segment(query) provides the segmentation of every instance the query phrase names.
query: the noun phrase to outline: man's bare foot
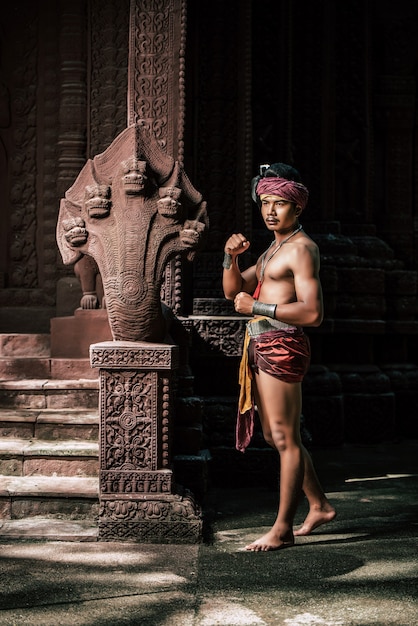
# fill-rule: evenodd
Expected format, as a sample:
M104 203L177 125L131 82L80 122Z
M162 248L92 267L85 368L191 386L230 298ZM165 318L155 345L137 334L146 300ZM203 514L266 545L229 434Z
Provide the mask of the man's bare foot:
M312 531L320 526L333 520L336 516L336 511L331 505L327 505L320 509L311 509L308 514L302 526L298 529L294 531L294 536L305 536L311 534Z
M272 529L264 535L259 539L248 545L244 548L248 551L252 551L256 552L261 551L270 551L279 550L285 548L294 546L294 539L292 533L288 533L284 539Z

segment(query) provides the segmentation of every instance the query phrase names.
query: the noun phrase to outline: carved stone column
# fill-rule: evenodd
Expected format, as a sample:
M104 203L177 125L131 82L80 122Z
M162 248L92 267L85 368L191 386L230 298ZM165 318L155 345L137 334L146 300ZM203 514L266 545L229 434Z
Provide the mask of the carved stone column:
M65 265L73 263L82 288L81 307L98 314L95 308L100 300L97 284L100 277L113 344L102 335L91 341L91 365L100 369L100 494L99 539L104 540L123 540L164 543L186 543L200 541L202 528L201 513L189 491L175 486L171 465L171 444L170 421L173 404L172 376L178 365L178 348L174 345L175 315L181 305L181 266L183 260L192 261L207 235L208 217L202 196L192 185L183 168L183 123L185 2L178 0L131 0L130 7L128 82L128 127L115 138L105 151L88 160L61 202L56 238Z
M189 543L201 541L202 522L200 509L196 505L191 493L175 486L171 463L171 438L170 434L172 415L173 375L178 366L178 346L155 343L115 341L90 345L91 366L99 368L100 386L100 493L99 540L106 541L122 540L155 543Z
M128 81L128 127L139 121L154 134L162 150L173 156L183 167L184 157L185 86L185 60L186 38L187 0L130 0L130 11ZM184 307L183 300L183 270L181 258L177 256L168 263L165 269L161 295L163 301L176 314L182 313Z

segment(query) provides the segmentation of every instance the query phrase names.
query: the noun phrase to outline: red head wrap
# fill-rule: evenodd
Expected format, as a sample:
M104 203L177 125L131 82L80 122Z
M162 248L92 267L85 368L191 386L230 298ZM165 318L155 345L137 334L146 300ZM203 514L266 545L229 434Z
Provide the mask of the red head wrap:
M279 177L264 177L260 179L257 185L256 192L258 196L265 195L272 195L280 197L291 202L293 202L303 210L308 202L309 190L301 183Z

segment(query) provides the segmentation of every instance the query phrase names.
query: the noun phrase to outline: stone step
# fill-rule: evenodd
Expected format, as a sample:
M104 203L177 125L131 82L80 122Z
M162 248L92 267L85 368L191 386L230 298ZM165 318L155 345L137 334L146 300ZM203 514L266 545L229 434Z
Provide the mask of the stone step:
M21 439L8 437L0 439L0 474L10 476L50 476L73 477L89 477L98 476L98 465L99 443L91 441L49 441L33 439Z
M51 363L50 334L35 334L11 333L9 334L0 334L0 379L10 380L11 379L34 378L51 378Z
M98 379L99 373L98 368L93 368L91 367L89 358L52 358L51 360L50 375L52 379L88 379L94 380Z
M89 359L68 359L41 357L19 357L0 357L0 379L7 380L20 379L52 378L50 379L98 379L98 370L91 367Z
M37 516L22 519L0 520L0 542L4 543L8 541L52 541L75 542L89 542L98 540L98 525L95 519L75 520Z
M51 358L29 357L0 357L0 379L7 380L30 378L51 378Z
M56 379L98 379L98 369L91 368L87 350L86 358L56 358L51 356L51 338L49 334L34 334L13 333L9 334L0 334L0 379L4 380L49 378Z
M99 416L98 409L86 409L82 410L76 409L66 409L60 410L46 409L42 410L32 409L20 409L0 408L0 438L38 439L45 440L61 441L67 439L73 440L98 441Z
M0 524L4 525L8 520L26 520L33 517L71 520L75 523L79 523L85 520L96 521L99 509L98 490L98 478L90 477L28 476L4 476L0 477ZM38 535L42 529L38 527ZM45 523L42 530L45 531Z
M50 357L51 353L50 346L50 334L35 334L13 333L4 334L0 334L0 357L6 357L11 358L22 357L26 358L31 357Z
M0 408L31 409L45 409L84 408L98 408L98 401L99 383L98 379L73 379L53 380L45 378L39 379L7 380L0 380Z

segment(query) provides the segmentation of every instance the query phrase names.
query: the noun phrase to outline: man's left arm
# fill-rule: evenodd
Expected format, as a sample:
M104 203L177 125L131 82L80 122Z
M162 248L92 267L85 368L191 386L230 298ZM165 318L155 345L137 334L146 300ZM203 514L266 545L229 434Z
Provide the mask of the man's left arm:
M293 272L296 300L290 303L281 305L277 305L275 313L276 319L300 326L311 326L315 327L320 325L323 319L323 304L322 289L319 277L319 268L320 262L319 251L316 245L298 245L293 248L291 258L291 268Z

